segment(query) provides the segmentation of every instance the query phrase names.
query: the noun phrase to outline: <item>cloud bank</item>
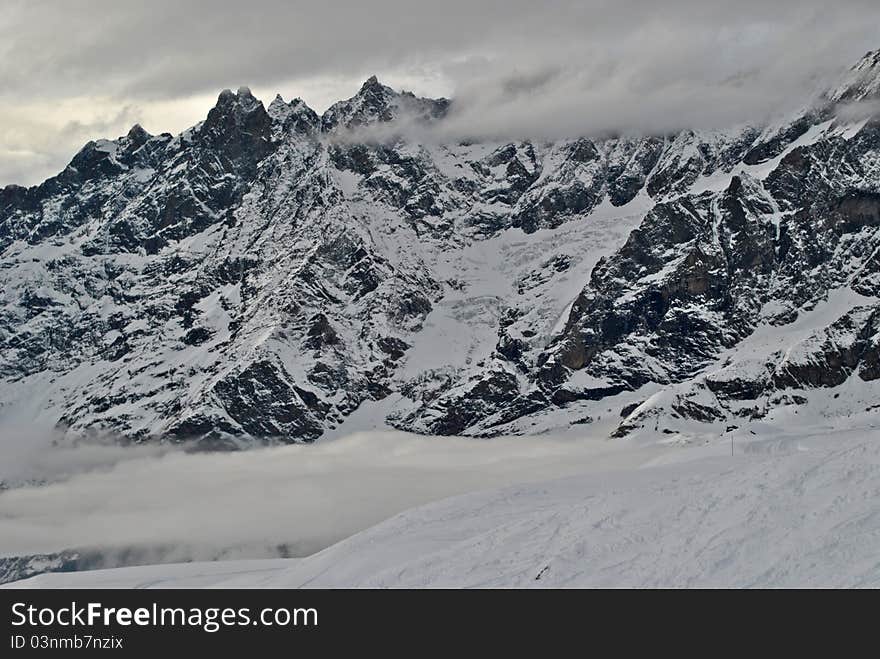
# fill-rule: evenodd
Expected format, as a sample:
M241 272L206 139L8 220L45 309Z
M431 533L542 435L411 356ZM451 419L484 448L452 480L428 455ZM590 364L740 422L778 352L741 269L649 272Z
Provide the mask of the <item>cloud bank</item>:
M44 485L19 487L0 492L0 556L50 553L67 549L92 550L159 561L225 558L259 558L281 555L305 556L403 510L439 498L475 490L640 463L660 452L658 447L636 448L620 442L542 437L499 438L492 441L373 432L313 444L257 449L238 453L128 452L110 446L44 449L40 458L27 463L29 476L64 477Z

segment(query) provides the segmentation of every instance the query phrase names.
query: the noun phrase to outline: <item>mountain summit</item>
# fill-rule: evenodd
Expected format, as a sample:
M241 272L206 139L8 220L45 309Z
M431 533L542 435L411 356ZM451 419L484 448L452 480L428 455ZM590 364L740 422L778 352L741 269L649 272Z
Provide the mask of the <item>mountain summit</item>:
M880 95L880 49L868 53L851 69L841 84L830 91L827 97L834 102L856 102L870 100L877 100Z
M345 101L341 101L331 106L322 116L322 126L325 131L331 131L339 127L354 129L372 125L378 123L385 123L405 119L411 121L425 122L444 117L449 107L449 101L445 99L431 99L419 98L409 92L398 92L380 83L375 76L371 76L364 83L356 95Z

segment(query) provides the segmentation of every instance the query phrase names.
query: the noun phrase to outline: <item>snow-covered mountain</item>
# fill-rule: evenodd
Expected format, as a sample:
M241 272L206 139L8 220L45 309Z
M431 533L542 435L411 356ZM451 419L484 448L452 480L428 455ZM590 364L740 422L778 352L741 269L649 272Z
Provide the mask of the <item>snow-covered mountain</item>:
M318 115L300 100L275 99L267 108L246 89L223 91L203 122L177 136L150 134L137 125L121 139L89 142L59 175L29 189L10 185L0 191L0 403L4 412L23 411L73 437L105 432L131 440L195 439L210 447L231 447L254 440L311 441L343 425L356 409L396 428L424 433L487 436L545 431L579 422L616 436L668 435L670 439L719 434L744 421L807 409L818 415L842 416L880 408L880 96L880 51L866 55L839 84L792 116L772 124L663 135L607 135L549 142L444 141L432 138L456 104L394 91L371 77L355 96Z

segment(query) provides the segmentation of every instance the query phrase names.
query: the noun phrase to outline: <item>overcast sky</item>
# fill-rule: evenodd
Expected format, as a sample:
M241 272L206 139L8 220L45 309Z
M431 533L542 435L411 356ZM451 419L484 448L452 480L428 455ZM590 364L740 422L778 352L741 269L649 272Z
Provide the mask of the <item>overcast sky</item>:
M205 117L221 89L247 85L267 103L278 91L288 100L299 95L318 111L354 93L366 77L375 73L384 83L432 96L452 96L460 103L459 128L498 135L547 136L610 130L667 130L681 125L720 126L785 110L880 44L880 4L875 0L737 0L628 1L624 0L464 0L393 0L301 2L292 0L0 0L0 183L34 184L59 171L88 139L122 135L137 121L151 132L178 132Z

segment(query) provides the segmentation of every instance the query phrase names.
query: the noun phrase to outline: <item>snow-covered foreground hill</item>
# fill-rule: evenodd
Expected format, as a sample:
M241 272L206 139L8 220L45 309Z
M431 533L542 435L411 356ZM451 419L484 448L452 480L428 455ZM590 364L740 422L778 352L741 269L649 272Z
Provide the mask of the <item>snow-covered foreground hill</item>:
M728 444L714 442L698 447L666 450L645 462L645 453L633 452L631 461L620 457L579 476L465 494L414 508L306 558L193 563L43 575L8 586L27 587L621 587L803 586L878 587L880 578L880 423L865 415L849 429L817 428L812 432L767 433L759 439L737 438L733 457Z

